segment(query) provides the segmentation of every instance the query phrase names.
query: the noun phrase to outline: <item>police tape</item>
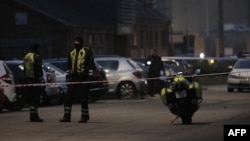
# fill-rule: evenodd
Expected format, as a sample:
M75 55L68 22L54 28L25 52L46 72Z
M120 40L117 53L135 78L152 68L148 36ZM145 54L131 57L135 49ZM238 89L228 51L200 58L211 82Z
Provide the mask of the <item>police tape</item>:
M42 86L59 87L62 85L70 85L83 84L100 83L107 83L112 81L108 81L106 80L104 81L90 81L74 82L64 82L58 83L60 82L54 83L39 83L23 84L19 84L13 85L15 84L11 85L11 84L0 85L0 87L29 87ZM226 75L230 73L213 73L211 74L202 74L196 75L198 74L190 75L185 75L186 78L186 76L189 77L194 77L192 78L199 77L211 76ZM164 80L173 78L176 76L161 76L159 77L143 78L137 80L145 81L146 80L161 79L161 80L166 79Z
M8 85L0 85L2 87L30 87L43 86L58 87L60 87L62 85L70 85L81 84L96 83L104 83L104 82L108 83L108 81L86 81L82 82L69 82L57 83L59 82L55 83L36 83L24 84Z

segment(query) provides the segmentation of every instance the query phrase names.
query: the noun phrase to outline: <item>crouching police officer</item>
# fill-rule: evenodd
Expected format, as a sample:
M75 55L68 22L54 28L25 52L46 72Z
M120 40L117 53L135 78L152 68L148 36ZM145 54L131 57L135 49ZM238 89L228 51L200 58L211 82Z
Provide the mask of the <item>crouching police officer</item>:
M26 54L23 59L24 67L24 73L26 77L26 83L30 84L34 84L45 83L45 81L43 75L42 64L42 60L39 54L39 45L37 44L33 44L31 47L31 51ZM40 118L37 111L38 107L40 103L40 96L44 90L45 86L30 86L32 87L27 87L28 97L28 98L30 105L30 122L43 122L43 119Z
M82 37L76 37L74 41L74 44L75 48L71 51L70 52L68 56L68 67L67 82L80 82L77 84L68 84L68 90L65 97L64 108L64 114L63 118L58 121L63 122L69 122L71 121L71 117L72 101L74 97L78 94L79 94L81 102L81 117L79 121L79 123L86 123L89 119L88 95L89 91L89 83L83 83L87 81L88 81L90 75L92 75L91 72L93 72L94 64L94 60L92 51L88 48L87 47L83 47L83 41Z

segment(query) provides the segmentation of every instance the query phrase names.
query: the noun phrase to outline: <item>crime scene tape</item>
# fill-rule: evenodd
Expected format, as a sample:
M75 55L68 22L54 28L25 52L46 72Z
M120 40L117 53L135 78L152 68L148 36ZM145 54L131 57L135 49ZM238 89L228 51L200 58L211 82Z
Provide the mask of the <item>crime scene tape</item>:
M35 83L31 84L18 84L14 86L17 87L25 87L40 86L46 86L55 87L59 87L61 85L66 85L64 84L69 85L80 84L95 83L99 83L108 82L106 81L86 81L82 82L72 82L58 83L37 83L33 84Z
M91 83L89 84L94 83L98 83L109 82L107 81L85 81L83 82L71 82L55 83L41 83L25 84L18 84L14 85L14 84L12 85L8 84L4 85L0 85L0 87L25 87L42 86L59 87L61 85L69 85L80 84ZM187 77L198 77L213 76L224 75L228 75L229 73L229 72L227 73L216 73L206 74L202 74L196 75L198 74L191 75L187 75ZM174 76L169 77L167 76L161 76L159 77L146 78L138 79L143 81L143 80L160 79L168 79L176 77Z

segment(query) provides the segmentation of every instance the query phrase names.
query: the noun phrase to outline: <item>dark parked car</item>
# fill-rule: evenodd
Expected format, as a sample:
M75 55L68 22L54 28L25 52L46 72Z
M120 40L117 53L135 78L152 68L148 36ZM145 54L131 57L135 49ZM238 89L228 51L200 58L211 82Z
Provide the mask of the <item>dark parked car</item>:
M168 63L163 63L165 72L165 77L162 72L161 74L162 76L161 80L162 79L166 79L166 77L172 77L177 74L177 73L173 67L174 67L174 65L166 64ZM143 58L132 58L132 60L134 60L143 70L143 77L147 78L148 73L148 69L149 67L145 65L145 59ZM142 86L142 95L148 94L148 79L145 79L145 80ZM164 82L163 81L159 81L159 89L163 87L164 86Z
M93 76L91 81L95 81L92 83L91 83L90 87L89 102L95 102L107 92L108 92L109 88L106 76L106 73L103 71L101 66L96 63L95 62L96 71L93 72ZM67 90L67 86L65 85L66 81L67 62L67 59L65 58L57 58L55 59L45 59L43 60L45 68L50 69L55 72L56 75L57 83L61 83L63 85L59 86L62 87L65 93Z
M42 106L47 106L45 105L50 104L51 100L60 98L59 88L53 85L49 85L49 83L55 83L55 76L54 72L50 71L46 71L44 68L44 76L46 83L48 83L48 85L46 85L45 91L41 94L40 102ZM9 60L5 61L5 62L8 67L9 67L12 72L14 77L14 81L16 85L23 84L27 83L26 82L26 79L24 74L23 71L23 61L21 60ZM16 91L17 97L18 99L23 101L24 104L28 103L27 102L27 100L26 89L29 87L16 87Z

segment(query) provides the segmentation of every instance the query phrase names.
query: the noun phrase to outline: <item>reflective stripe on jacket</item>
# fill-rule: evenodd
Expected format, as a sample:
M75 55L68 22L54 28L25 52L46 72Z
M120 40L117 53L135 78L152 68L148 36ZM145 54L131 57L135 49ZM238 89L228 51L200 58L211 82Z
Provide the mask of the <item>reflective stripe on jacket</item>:
M77 50L75 49L70 52L71 64L71 72L79 74L84 73L85 69L84 65L86 56L86 53L84 48L80 49L77 53Z

